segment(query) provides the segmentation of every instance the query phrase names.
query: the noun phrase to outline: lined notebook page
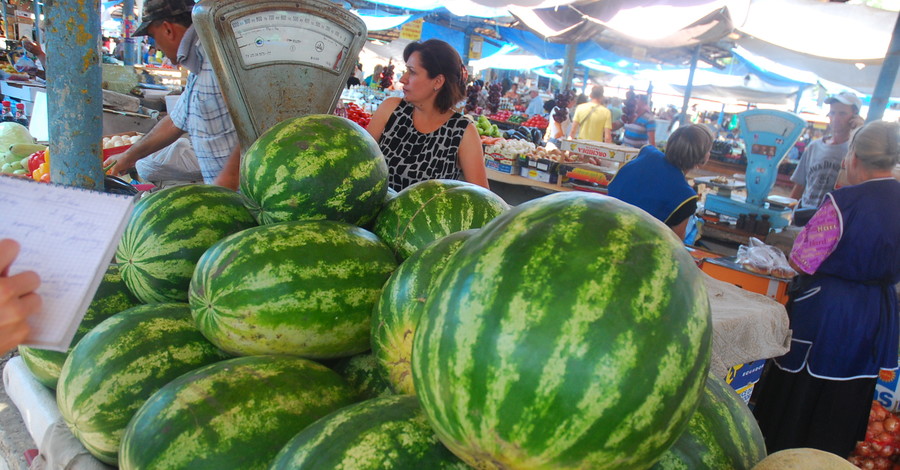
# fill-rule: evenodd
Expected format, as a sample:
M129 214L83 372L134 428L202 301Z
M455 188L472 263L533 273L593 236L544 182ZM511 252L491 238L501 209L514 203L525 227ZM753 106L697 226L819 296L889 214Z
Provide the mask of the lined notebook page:
M20 253L9 269L10 276L30 269L41 277L41 285L37 292L42 296L43 306L40 312L29 319L33 331L24 344L47 349L66 351L112 259L133 207L136 198L65 186L40 183L13 177L0 177L0 238L12 238L21 245Z

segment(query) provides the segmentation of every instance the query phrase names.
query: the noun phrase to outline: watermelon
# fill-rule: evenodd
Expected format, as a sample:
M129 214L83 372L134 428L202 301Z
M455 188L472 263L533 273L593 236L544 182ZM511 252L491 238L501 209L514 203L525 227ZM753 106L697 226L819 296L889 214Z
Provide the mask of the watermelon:
M101 322L115 314L140 304L128 289L119 272L118 265L110 264L78 328L67 353L25 346L20 346L18 350L25 364L38 382L51 389L55 389L60 375L60 371L68 355L77 343L92 329Z
M391 250L372 233L346 223L330 221L294 221L256 227L223 239L208 250L199 261L190 288L190 302L193 314L200 329L214 344L236 355L285 354L321 359L348 356L370 349L371 312L384 284L397 265Z
M122 276L131 291L142 303L177 302L187 302L187 291L196 262L212 244L228 235L258 225L246 205L248 201L237 193L223 187L197 184L178 186L164 189L143 198L137 203L117 249L116 257L119 262Z
M129 424L122 441L120 467L124 470L153 469L175 469L210 470L233 469L250 470L267 468L282 447L304 428L331 412L355 402L356 397L350 388L336 373L321 365L305 359L285 356L253 356L227 360L191 371L167 384L145 402Z
M475 468L649 469L684 431L700 399L711 360L711 317L705 285L692 258L671 230L645 212L613 198L584 192L557 193L527 202L497 217L464 243L435 282L414 336L412 363L414 387L429 420L443 444Z
M116 464L120 440L126 426L139 407L155 392L168 382L185 373L204 365L225 359L226 355L203 337L193 323L188 305L171 303L142 305L121 312L100 323L75 346L62 368L57 390L57 403L64 421L89 452L105 463Z
M471 229L454 233L427 245L404 261L392 275L382 291L380 298L373 312L372 323L372 352L377 361L381 376L386 378L394 392L402 394L415 394L411 371L410 360L414 335L418 321L423 314L428 292L433 282L442 271L450 258L478 229Z
M342 221L361 226L374 219L384 202L387 190L387 164L377 144L367 131L354 122L342 117L319 114L291 118L277 124L264 133L254 142L241 159L240 188L257 206L260 224L309 219Z
M317 421L299 433L282 449L269 470L311 470L334 469L371 470L395 469L464 470L470 468L450 452L440 443L428 424L415 397L411 396L390 396L368 400L343 408Z
M366 399L395 394L387 381L381 374L376 360L370 351L349 357L339 359L329 366L349 383L357 392L359 396Z
M710 374L707 378L705 390L697 410L690 420L688 428L654 466L653 470L712 469L750 470L767 456L762 434L752 413L735 391L721 379Z
M429 180L414 184L400 191L397 196L389 201L378 215L373 231L393 249L402 260L429 243L455 232L481 227L498 215L510 207L502 199L488 189L463 181L449 180Z

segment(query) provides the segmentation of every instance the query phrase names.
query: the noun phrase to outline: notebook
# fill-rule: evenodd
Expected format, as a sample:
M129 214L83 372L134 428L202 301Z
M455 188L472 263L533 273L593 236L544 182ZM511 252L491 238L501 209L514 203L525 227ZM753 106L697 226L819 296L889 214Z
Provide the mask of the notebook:
M134 196L112 194L68 186L40 183L20 178L0 176L0 238L15 239L21 246L19 255L10 267L9 276L31 269L41 277L41 285L36 292L42 296L43 304L41 311L28 319L32 330L24 345L65 352L69 346L113 257L136 200Z

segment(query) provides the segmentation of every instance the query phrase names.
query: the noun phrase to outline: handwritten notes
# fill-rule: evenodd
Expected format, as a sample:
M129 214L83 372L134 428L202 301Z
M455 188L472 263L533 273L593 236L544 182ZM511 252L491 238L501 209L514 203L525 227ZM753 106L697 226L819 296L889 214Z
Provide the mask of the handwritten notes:
M20 254L10 269L10 275L29 270L35 271L41 278L42 283L37 292L43 297L42 311L30 319L32 333L25 344L47 349L66 351L86 311L113 256L134 204L134 198L64 186L43 184L12 177L0 177L0 238L12 238L21 244Z

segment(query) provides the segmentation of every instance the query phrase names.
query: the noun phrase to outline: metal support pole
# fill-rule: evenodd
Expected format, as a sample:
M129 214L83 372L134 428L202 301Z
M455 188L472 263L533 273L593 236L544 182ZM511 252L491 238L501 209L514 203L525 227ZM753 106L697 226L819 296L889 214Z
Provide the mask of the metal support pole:
M559 86L564 89L568 89L571 88L574 76L575 64L577 53L577 44L566 44L566 55L563 67L562 84Z
M870 103L866 121L869 122L881 119L887 106L889 97L890 97L900 64L900 16L899 14L893 31L892 39L882 65Z
M802 95L807 86L800 86L797 92L797 96L795 100L794 108L793 112L798 113Z
M2 15L3 23L4 28L3 35L8 38L14 38L14 34L12 34L11 26L9 22L9 18L7 14L7 0L0 0L3 3L0 3L0 11L2 11Z
M687 111L692 90L694 74L697 66L701 45L698 44L693 53L689 75L687 84L685 90L685 94L681 111L680 121L680 125L686 125L687 121Z
M51 58L47 68L47 82L51 168L51 180L56 183L99 190L104 188L104 177L101 165L102 109L100 54L100 29L99 0L55 0L47 6L46 18L47 52Z
M135 29L134 0L124 0L122 7L123 21L124 55L124 65L129 66L136 64L139 60L138 47L138 38L132 37L132 31Z
M35 27L34 31L35 39L38 44L43 44L43 34L41 26L42 8L41 2L38 0L34 0Z
M472 27L468 27L465 32L462 57L463 62L464 66L469 64L469 57L471 46L471 37L473 29Z

